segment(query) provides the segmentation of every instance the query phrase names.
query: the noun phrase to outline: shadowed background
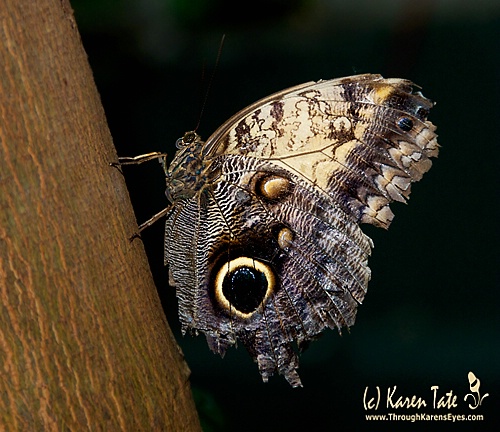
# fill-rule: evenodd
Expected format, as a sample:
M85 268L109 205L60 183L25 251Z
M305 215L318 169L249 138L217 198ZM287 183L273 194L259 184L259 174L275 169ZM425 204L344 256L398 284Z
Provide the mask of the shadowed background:
M376 243L370 263L372 278L364 304L359 308L356 325L341 336L329 330L302 355L299 372L305 388L293 390L279 375L263 385L256 366L243 348L229 350L224 360L210 352L203 337L180 336L174 290L168 287L168 272L163 266L163 223L159 222L141 235L168 319L192 371L191 382L205 431L301 430L365 430L418 427L409 422L386 423L365 421L365 413L484 414L488 423L500 423L500 416L492 409L499 406L500 375L499 314L498 206L500 61L498 47L500 19L500 4L493 0L352 1L330 0L255 0L248 2L217 0L71 0L119 155L131 156L152 151L167 151L172 158L176 139L196 127L223 33L227 36L198 130L204 139L236 111L273 92L308 81L365 73L410 79L421 86L425 96L437 102L429 117L438 127L441 154L422 181L414 185L409 205L391 204L396 217L389 231L363 227ZM167 205L164 177L160 165L152 162L124 170L139 224ZM363 396L366 386L372 394L379 385L383 393L396 384L398 396L420 396L428 402L428 408L364 411ZM466 375L472 370L481 381L481 393L490 393L479 409L472 411L462 397L470 391ZM433 410L431 386L438 385L440 396L451 390L457 397L458 408ZM477 430L486 424L441 422L425 422L425 429Z

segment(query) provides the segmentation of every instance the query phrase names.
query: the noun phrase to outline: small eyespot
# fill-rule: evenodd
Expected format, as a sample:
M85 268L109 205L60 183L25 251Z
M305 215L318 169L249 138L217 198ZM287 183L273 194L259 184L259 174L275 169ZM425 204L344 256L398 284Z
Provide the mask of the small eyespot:
M289 248L292 244L294 237L293 233L290 229L285 227L280 230L277 237L278 244L281 249L285 249Z
M262 197L269 200L277 200L284 197L290 193L292 188L290 180L285 177L280 176L276 175L266 175L258 180L256 187L256 193Z
M426 120L429 114L429 110L422 107L419 107L416 111L415 116L416 114L416 117L422 120Z
M412 128L413 126L413 122L410 118L406 117L400 117L397 121L397 126L402 130L406 132L409 132Z

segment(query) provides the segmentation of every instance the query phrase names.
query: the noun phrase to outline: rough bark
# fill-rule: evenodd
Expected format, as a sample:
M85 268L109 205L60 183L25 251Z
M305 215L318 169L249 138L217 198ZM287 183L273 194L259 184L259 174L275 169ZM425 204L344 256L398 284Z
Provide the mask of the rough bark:
M0 267L0 430L17 431L63 430L148 431L154 430L187 431L200 429L188 381L189 371L167 325L152 279L141 241L128 241L137 228L122 174L108 163L117 159L100 101L68 0L3 0L0 11Z

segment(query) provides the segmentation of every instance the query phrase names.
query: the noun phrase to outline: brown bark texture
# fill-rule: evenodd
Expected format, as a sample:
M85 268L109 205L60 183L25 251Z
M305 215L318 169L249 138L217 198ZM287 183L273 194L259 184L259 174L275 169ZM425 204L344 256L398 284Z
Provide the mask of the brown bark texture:
M189 371L167 324L152 279L141 241L128 241L137 228L122 173L108 163L117 159L103 111L68 0L3 0L0 9L0 399L0 430L17 431L101 430L106 431L196 431L200 428L189 385Z

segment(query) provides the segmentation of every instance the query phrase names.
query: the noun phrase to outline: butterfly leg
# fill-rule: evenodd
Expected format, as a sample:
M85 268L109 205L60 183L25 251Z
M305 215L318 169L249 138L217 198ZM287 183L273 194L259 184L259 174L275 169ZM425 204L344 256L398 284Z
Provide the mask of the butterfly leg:
M162 210L140 225L139 224L138 234L143 230L148 227L150 226L169 213L172 207L170 206L169 206Z
M119 157L117 162L113 162L109 164L112 166L118 166L125 165L140 164L152 160L156 159L160 159L160 163L167 155L166 153L158 152L152 152L132 157Z
M166 171L166 158L167 154L160 152L152 152L150 153L144 154L133 157L119 157L117 162L113 162L109 165L118 168L124 165L140 164L151 160L158 159L160 163ZM139 237L141 231L150 226L163 217L171 210L171 205L151 217L150 219L140 225L139 226L138 232L133 235L130 239L131 242L135 238Z

